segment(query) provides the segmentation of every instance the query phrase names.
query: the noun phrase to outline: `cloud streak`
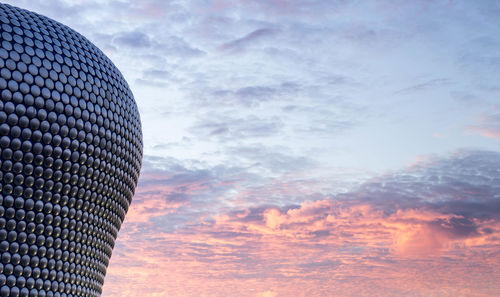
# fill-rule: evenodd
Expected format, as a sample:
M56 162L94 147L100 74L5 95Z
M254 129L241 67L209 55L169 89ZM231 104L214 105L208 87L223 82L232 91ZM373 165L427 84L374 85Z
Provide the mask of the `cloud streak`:
M258 29L242 37L226 43L218 47L218 50L222 51L226 51L233 52L240 51L250 44L262 38L276 33L275 30L265 28L263 29Z

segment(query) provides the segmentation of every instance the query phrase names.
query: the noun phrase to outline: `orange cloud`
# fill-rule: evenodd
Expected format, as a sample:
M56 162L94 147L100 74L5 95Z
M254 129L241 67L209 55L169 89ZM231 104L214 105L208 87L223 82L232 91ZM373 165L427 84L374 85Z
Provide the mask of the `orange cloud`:
M480 291L488 292L482 281L475 284L462 279L471 261L477 262L476 272L483 273L481 269L492 269L500 259L498 255L492 254L500 245L496 231L500 230L499 221L478 220L474 222L479 229L489 228L490 232L457 234L450 222L457 217L436 212L412 209L404 210L388 215L365 204L349 206L334 200L320 200L303 203L300 207L283 211L277 208L267 208L257 211L248 209L241 212L221 215L211 222L206 222L169 234L160 234L141 236L143 242L134 242L132 237L127 239L126 248L128 252L114 257L109 272L118 288L106 287L107 296L134 296L137 291L150 292L148 296L299 296L323 296L313 287L317 278L324 279L326 288L341 284L345 291L330 296L369 296L368 291L362 292L358 290L355 279L363 279L380 290L392 281L401 282L405 279L402 294L417 290L431 296L440 296L427 286L437 286L433 279L437 275L442 273L439 263L457 274L447 274L444 279L450 282L459 281L453 291L459 296L480 296ZM296 280L310 280L309 284L299 284ZM233 283L238 283L239 289L229 290ZM132 282L126 289L118 284ZM271 285L282 289L272 290L265 289ZM127 235L131 224L122 230ZM344 284L348 279L352 282L351 287ZM483 259L488 255L492 255L488 262ZM429 260L433 267L425 266ZM485 278L493 281L492 275ZM412 274L421 275L415 279Z

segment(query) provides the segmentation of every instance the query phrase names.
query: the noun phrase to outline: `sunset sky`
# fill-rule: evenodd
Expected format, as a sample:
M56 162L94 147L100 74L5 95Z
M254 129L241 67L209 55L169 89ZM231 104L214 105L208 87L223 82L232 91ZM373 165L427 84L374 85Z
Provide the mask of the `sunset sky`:
M144 142L144 158L139 186L118 237L105 280L103 297L169 296L302 297L332 296L345 297L493 297L500 294L500 1L300 0L116 0L6 0L1 1L37 12L70 26L97 45L120 69L132 89L141 113Z

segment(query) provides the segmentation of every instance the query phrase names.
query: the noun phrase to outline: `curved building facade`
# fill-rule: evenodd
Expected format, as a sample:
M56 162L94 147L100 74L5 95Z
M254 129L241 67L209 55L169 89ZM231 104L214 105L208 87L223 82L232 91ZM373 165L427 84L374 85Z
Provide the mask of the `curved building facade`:
M68 27L48 18L29 11L0 3L0 275L0 296L48 296L99 296L114 243L137 184L142 157L142 135L138 110L129 87L119 71L103 53L84 37Z

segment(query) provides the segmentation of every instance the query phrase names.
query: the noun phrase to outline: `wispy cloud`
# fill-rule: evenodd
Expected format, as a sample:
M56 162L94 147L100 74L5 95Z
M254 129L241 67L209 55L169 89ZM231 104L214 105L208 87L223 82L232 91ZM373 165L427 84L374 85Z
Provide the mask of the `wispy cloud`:
M438 79L434 79L421 83L407 87L397 91L396 94L404 93L408 93L422 91L427 90L431 88L439 87L444 85L448 85L451 83L448 79L440 78Z
M253 137L264 137L272 135L279 132L281 125L279 118L269 119L263 119L256 116L251 116L242 119L234 118L208 119L201 122L192 128L193 133L200 136L205 135L209 137L220 137L224 139L239 139Z
M233 40L222 45L218 47L219 50L224 51L229 51L234 52L243 50L247 46L252 43L262 38L276 33L275 30L264 28L266 29L258 29L250 33L243 37Z

